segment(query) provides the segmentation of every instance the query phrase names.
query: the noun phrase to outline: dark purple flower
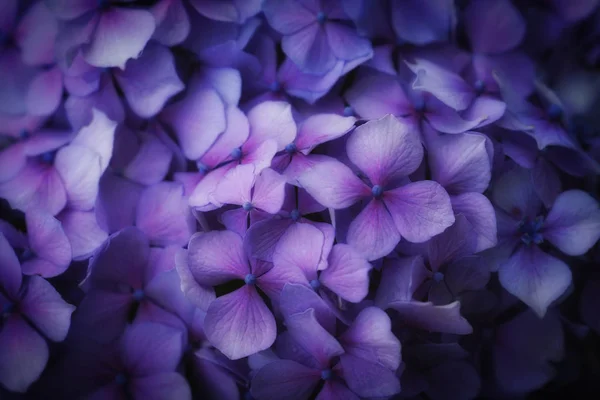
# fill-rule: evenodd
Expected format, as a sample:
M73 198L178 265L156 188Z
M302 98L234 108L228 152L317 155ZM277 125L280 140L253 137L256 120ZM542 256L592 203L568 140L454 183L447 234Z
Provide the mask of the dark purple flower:
M571 272L567 264L543 251L539 246L547 240L564 253L570 255L582 255L600 238L600 210L596 201L585 192L578 190L571 190L561 193L554 201L548 213L544 215L541 202L532 185L530 172L520 167L514 167L499 178L493 187L492 197L494 204L498 207L497 212L499 243L498 247L490 250L496 257L500 281L503 287L526 303L541 317L546 313L546 309L565 292L571 283Z
M49 351L46 340L57 342L63 341L68 333L72 314L76 307L65 302L51 284L39 276L23 277L18 259L4 235L0 235L0 262L2 266L0 274L0 383L9 390L19 392L26 392L29 386L38 379L46 366L49 356Z

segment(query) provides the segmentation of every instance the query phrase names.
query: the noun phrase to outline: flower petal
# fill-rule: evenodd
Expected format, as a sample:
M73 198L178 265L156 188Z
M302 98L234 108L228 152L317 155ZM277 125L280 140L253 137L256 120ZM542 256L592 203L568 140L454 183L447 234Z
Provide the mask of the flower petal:
M193 222L193 218L187 206L187 200L184 196L183 187L180 183L172 182L161 182L148 187L141 193L136 216L136 226L146 234L153 245L165 246L171 244L183 245L187 242L189 237L193 234L195 226Z
M123 335L120 339L119 345L121 350L124 366L133 374L139 376L152 375L163 372L171 372L177 367L181 358L183 351L182 331L157 323L144 322L134 324L128 327Z
M414 243L423 242L440 233L453 224L455 220L452 210L449 196L438 183L431 181L421 181L412 183L384 193L384 202L400 234L407 240Z
M217 298L210 305L204 321L204 330L209 341L227 357L233 360L242 358L268 348L274 343L277 331L275 319L254 287L247 285L233 292Z
M265 168L256 179L256 181L252 197L252 204L257 208L272 214L277 213L281 208L283 204L285 193L285 189L286 181L285 177L279 174L270 168Z
M515 8L511 2L507 0L485 0L476 2L470 3L465 12L465 16L466 30L472 45L474 51L480 53L501 53L510 50L519 45L525 34L525 22L519 11Z
M44 279L38 276L31 276L28 281L27 291L19 305L20 311L48 338L53 341L59 342L65 339L69 330L71 319L71 314L75 311L75 307L65 302L51 284Z
M412 85L412 89L425 91L430 93L443 103L457 111L463 110L470 106L475 97L475 93L471 86L466 83L460 76L452 71L447 70L426 59L417 58L412 62L405 62L416 77Z
M273 258L274 268L286 269L295 268L300 269L309 281L317 278L317 268L320 261L324 243L324 235L319 229L309 224L299 223L290 226L282 236L277 245L273 254Z
M289 333L297 343L311 355L316 359L319 368L324 369L330 366L331 359L344 353L343 349L337 340L320 325L316 317L315 309L309 308L306 311L294 314L286 318L286 323Z
M394 179L407 176L417 169L423 159L423 150L417 130L412 124L402 122L392 115L388 115L380 119L368 122L356 128L347 141L346 148L349 159L362 171L367 175L373 185L379 185L384 186Z
M104 242L108 235L98 224L94 211L87 212L77 211L67 211L60 214L58 217L62 224L64 231L68 238L72 248L72 256L74 260L80 260L88 257Z
M244 147L249 145L252 150L263 142L269 139L274 140L277 144L277 151L283 150L287 144L291 143L295 139L297 131L296 125L293 118L291 106L289 103L281 101L266 101L257 105L250 110L247 115L250 128L250 136L248 142Z
M535 311L540 318L544 316L548 307L564 293L571 283L571 272L568 266L560 260L545 253L535 245L523 247L511 256L506 262L501 265L498 273L500 283L507 291L520 299Z
M136 398L141 398L149 400L173 399L192 400L192 395L191 390L187 381L181 374L174 372L161 372L163 373L154 374L147 376L135 378L132 383L132 387L131 391Z
M392 332L391 321L389 316L382 310L376 307L367 307L360 312L347 330L340 337L340 342L345 349L346 353L365 360L383 365L394 372L400 366L401 358L401 347L400 342Z
M401 317L404 325L433 332L452 333L452 334L465 335L472 333L473 329L469 323L460 313L460 302L456 301L450 304L439 306L429 302L405 301L391 302L389 307L397 311Z
M130 59L138 57L152 36L155 29L155 20L151 13L145 10L117 7L112 7L108 10L104 11L101 15L91 42L83 48L83 54L86 61L90 64L97 67L118 67L124 70L126 62Z
M17 299L19 291L21 287L22 279L21 267L19 261L10 244L7 240L4 234L0 234L0 259L2 267L0 271L0 285L12 299Z
M349 388L355 393L362 397L385 397L392 396L400 392L400 382L394 372L377 363L367 361L362 358L349 354L343 354L340 358L340 363L344 379Z
M594 245L600 237L600 208L597 201L588 194L579 190L570 190L560 194L554 203L544 223L543 232L544 238L552 243L565 253L573 256L582 255Z
M115 77L124 93L131 108L137 115L143 118L149 118L159 113L168 99L184 89L184 85L179 78L175 69L174 58L169 49L160 45L151 43L145 47L139 58L128 61L123 71L115 71Z
M201 88L188 92L185 98L166 108L161 115L163 120L170 124L178 139L185 156L189 159L195 160L201 157L212 145L226 128L226 110L222 99L214 89Z
M39 257L55 265L50 275L24 267L24 273L31 275L37 273L45 277L49 277L57 275L65 271L71 262L72 252L70 243L59 221L55 218L47 213L32 209L26 213L26 220L28 231L28 235L29 245L34 253Z
M91 210L94 206L98 194L100 177L102 173L102 169L101 160L98 154L89 149L79 145L72 144L59 150L56 156L55 163L55 167L62 179L67 193L68 204L74 209L84 211Z
M345 300L356 303L362 301L368 293L369 285L369 273L372 267L370 263L365 258L361 256L350 246L345 244L340 243L335 245L332 249L328 259L328 267L322 271L319 277L321 283Z
M341 209L346 208L357 202L360 198L370 196L371 192L367 186L345 165L334 159L326 159L315 164L303 173L298 179L301 186L316 200L326 207L337 209Z
M280 400L283 392L289 400L306 400L314 390L320 380L320 371L308 368L294 361L288 360L277 360L267 364L257 371L256 375L252 378L251 392L252 396L258 399L265 400Z
M479 193L466 193L456 196L451 196L452 207L457 214L463 214L467 219L477 234L477 244L475 248L475 252L479 252L491 248L497 244L497 232L496 215L493 207L487 197Z
M303 121L299 128L298 134L295 141L297 148L306 154L318 145L338 138L342 136L350 130L354 125L356 118L352 117L345 117L334 114L317 114L309 117Z
M188 264L192 274L199 284L203 285L212 286L218 285L234 279L244 279L246 275L250 273L250 269L244 252L242 238L238 235L229 231L213 231L209 232L201 232L194 235L190 240L188 247Z
M128 227L111 236L101 249L94 256L90 262L88 279L93 285L114 284L127 284L130 288L141 289L146 268L149 259L150 245L148 239L139 229L132 227Z
M16 315L11 315L3 323L3 327L0 331L0 383L9 390L23 393L26 392L30 385L39 378L45 367L49 357L49 352L48 347L44 339L24 320Z
M434 132L427 140L429 165L431 169L432 179L438 182L451 194L457 194L469 192L483 193L488 187L491 177L491 163L486 148L487 138L483 135L471 133L452 135L440 135Z
M433 42L448 41L450 33L454 27L456 18L453 14L455 13L453 2L448 0L437 0L429 3L424 3L417 0L410 0L392 5L392 17L393 27L398 37L401 39L417 45L425 45Z

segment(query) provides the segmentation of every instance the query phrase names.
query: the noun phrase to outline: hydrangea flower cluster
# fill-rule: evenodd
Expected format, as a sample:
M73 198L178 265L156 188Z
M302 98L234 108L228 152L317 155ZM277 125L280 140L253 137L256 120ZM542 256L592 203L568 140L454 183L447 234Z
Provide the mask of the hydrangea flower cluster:
M600 205L600 117L600 0L1 0L0 13L0 398L292 400L425 399L437 400L520 399L536 391L543 398L564 398L580 383L581 397L598 388L598 357L592 354L600 343Z

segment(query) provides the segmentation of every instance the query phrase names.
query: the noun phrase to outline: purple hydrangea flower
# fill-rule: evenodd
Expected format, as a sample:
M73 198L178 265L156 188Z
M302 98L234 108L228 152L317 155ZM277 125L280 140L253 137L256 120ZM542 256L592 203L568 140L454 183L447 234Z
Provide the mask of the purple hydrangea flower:
M493 187L492 198L497 208L499 246L493 250L499 259L498 264L499 279L504 288L525 302L542 318L548 307L564 293L571 283L571 271L563 261L544 252L539 246L547 240L564 253L570 255L579 255L585 253L600 237L600 213L597 202L586 193L578 190L571 190L561 193L556 199L546 215L542 212L542 204L532 185L530 172L519 167L514 167L499 178Z
M368 184L355 175L351 169L338 161L331 159L318 163L303 173L299 180L300 184L316 199L323 205L336 209L343 209L365 198L372 198L363 210L350 225L347 236L347 242L371 260L387 255L398 243L402 237L411 242L423 242L440 233L454 222L449 196L438 183L431 181L414 182L401 186L405 177L416 170L422 160L423 150L417 133L412 125L404 123L390 115L381 119L368 122L355 130L350 137L346 147L349 159L361 170Z

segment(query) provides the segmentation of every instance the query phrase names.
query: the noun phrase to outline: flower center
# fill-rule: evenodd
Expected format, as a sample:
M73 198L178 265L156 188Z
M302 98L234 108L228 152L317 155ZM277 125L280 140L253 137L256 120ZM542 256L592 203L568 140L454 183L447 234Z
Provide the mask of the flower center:
M538 217L533 220L526 218L519 224L519 231L521 234L521 241L527 245L532 244L530 243L540 244L544 241L543 236L540 232L543 225L543 217Z
M48 164L52 164L54 161L56 153L55 151L49 151L40 155L40 160L45 163Z
M439 283L440 282L444 279L444 275L443 273L438 271L433 274L433 279L434 281Z
M297 147L295 143L290 143L285 147L285 151L290 154L292 154L296 152L297 151Z
M291 219L294 221L298 221L300 217L300 213L298 209L293 209L290 214Z
M548 108L547 110L547 114L550 120L558 120L562 117L562 113L563 113L562 109L559 105L555 104L551 104Z
M326 22L327 18L326 14L324 12L320 11L317 15L317 20L319 24L324 24Z
M310 285L315 291L319 289L321 286L321 282L317 279L315 279L310 281Z
M203 162L198 161L196 164L199 171L200 172L204 174L205 174L209 171L209 167L202 163Z
M474 88L477 94L482 94L485 90L485 83L481 80L477 80L474 84Z
M421 98L417 100L416 100L414 104L414 108L416 112L421 113L425 111L425 100Z
M120 386L122 386L126 384L127 382L127 378L125 374L121 373L120 373L116 375L114 379L116 384Z
M232 150L230 154L231 158L235 160L237 160L241 159L242 155L242 151L241 148L237 148L233 150Z
M145 295L143 290L141 289L137 289L132 293L132 297L133 297L135 301L139 302L143 299Z
M346 116L350 116L354 115L354 111L352 107L350 106L346 106L345 108L344 106L343 115Z
M326 369L321 371L321 379L326 381L331 379L333 376L333 372L330 370L332 369Z
M254 285L256 282L256 276L253 274L247 274L245 278L244 277L244 282L248 285Z
M281 88L281 86L279 82L278 81L274 81L269 87L269 90L273 92L276 92L280 90Z
M379 185L374 185L372 188L372 193L373 197L377 199L381 197L383 193L383 188Z
M34 258L35 256L35 254L28 248L27 248L23 250L19 256L19 260L22 262L30 260Z
M242 208L246 211L251 211L253 209L253 205L249 202L245 202L242 206Z
M2 312L1 310L0 316L4 317L9 315L13 313L15 309L15 305L13 303L9 302L2 307Z

